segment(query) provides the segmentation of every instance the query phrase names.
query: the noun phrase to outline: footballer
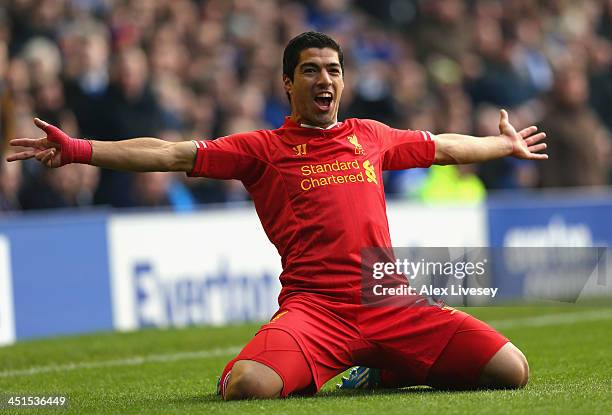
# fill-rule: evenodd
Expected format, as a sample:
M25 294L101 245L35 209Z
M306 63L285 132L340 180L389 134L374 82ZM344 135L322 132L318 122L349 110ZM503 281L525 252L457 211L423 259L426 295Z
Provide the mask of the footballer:
M314 394L329 380L352 366L359 366L343 384L345 388L375 387L396 388L413 385L428 385L441 389L520 388L527 384L530 371L524 354L507 339L488 325L463 312L434 303L415 306L364 306L361 296L361 249L367 247L391 248L382 178L383 170L483 162L507 156L533 160L546 159L544 137L534 125L517 132L501 109L498 136L478 137L448 133L435 135L427 131L399 130L369 119L336 119L344 87L344 64L342 48L331 38L319 32L305 32L290 40L283 54L283 84L291 105L291 113L280 128L235 134L213 140L170 142L148 137L112 142L71 138L56 127L36 118L34 123L46 133L46 137L13 139L10 144L27 148L8 157L8 161L35 158L47 167L58 167L70 163L86 163L105 168L133 171L184 171L190 176L240 180L249 192L268 238L276 247L282 259L281 290L278 311L222 371L217 392L226 400L285 397L294 394Z

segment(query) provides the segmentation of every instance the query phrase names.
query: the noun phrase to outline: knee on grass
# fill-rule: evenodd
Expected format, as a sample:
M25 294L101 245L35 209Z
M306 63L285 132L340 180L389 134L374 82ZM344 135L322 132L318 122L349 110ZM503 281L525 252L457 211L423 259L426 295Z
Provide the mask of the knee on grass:
M231 371L224 397L225 400L229 400L250 399L254 398L259 399L266 399L279 397L283 387L283 382L279 375L273 370L265 365L254 361L246 360L239 360L234 365Z
M499 350L487 364L484 369L480 379L480 385L487 388L506 389L515 389L524 387L528 383L529 375L529 366L527 360L522 352L515 346L511 343L508 343Z

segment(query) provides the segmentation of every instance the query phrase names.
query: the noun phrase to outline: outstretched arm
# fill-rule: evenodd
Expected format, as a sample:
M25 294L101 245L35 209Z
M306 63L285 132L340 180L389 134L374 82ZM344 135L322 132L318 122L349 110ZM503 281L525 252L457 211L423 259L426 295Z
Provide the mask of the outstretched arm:
M435 136L436 147L435 164L445 165L450 164L465 164L476 163L511 156L522 159L542 160L548 158L547 154L539 153L547 148L546 143L538 143L546 137L545 132L537 133L537 127L531 126L517 132L508 119L508 113L504 110L500 110L500 135L488 137L478 137L456 134L440 134Z
M35 158L48 167L58 167L70 163L84 163L111 169L142 172L151 171L182 171L189 172L193 169L196 152L196 145L192 142L168 142L155 138L145 137L113 142L76 139L72 138L56 127L36 118L34 123L46 133L46 137L38 138L20 138L9 141L12 146L28 147L27 150L8 156L7 161L25 160Z

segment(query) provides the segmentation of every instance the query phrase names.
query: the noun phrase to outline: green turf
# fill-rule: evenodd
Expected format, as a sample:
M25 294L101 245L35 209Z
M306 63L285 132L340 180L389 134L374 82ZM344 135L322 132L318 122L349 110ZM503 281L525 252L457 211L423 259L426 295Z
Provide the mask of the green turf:
M568 413L603 414L612 412L612 307L567 306L563 307L533 307L477 308L468 311L480 318L507 325L501 331L526 353L531 367L531 379L526 389L515 391L441 392L426 388L356 392L337 392L331 380L316 397L266 401L221 402L214 394L216 378L227 360L232 357L226 348L243 345L256 331L258 325L246 325L217 328L194 328L167 330L151 330L122 334L115 333L31 341L0 349L0 394L37 395L61 394L69 396L70 404L68 410L24 409L14 411L20 413L143 413L200 413L317 414L321 413L356 414L526 413L533 414ZM536 325L530 324L535 316L583 313L603 312L603 317L577 322L553 319ZM142 363L124 360L139 357L154 360ZM68 367L76 363L84 363L90 366ZM168 355L174 355L177 359L167 362ZM34 367L35 373L23 372ZM49 369L51 365L59 365L56 370ZM186 352L203 352L192 356Z

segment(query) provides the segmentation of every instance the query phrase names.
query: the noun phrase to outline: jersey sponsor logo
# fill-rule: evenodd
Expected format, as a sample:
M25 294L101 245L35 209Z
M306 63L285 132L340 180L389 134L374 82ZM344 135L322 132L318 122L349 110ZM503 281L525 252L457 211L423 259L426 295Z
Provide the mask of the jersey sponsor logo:
M302 176L307 176L300 183L301 190L307 191L315 188L332 184L344 184L349 183L366 182L363 173L357 160L347 161L342 161L336 160L329 163L302 165L300 169ZM341 174L332 174L339 172ZM325 173L333 173L327 175ZM319 175L319 177L312 177Z
M310 164L302 165L300 169L303 176L309 176L324 173L344 171L354 170L359 171L359 164L357 160L349 161L342 161L336 160L330 163Z
M301 175L307 177L300 181L300 187L304 192L318 187L334 184L361 183L372 183L378 185L377 176L373 164L368 160L364 161L361 166L357 159L350 161L341 161L337 160L327 163L302 165L300 168ZM333 174L337 172L341 174Z
M302 156L307 154L307 143L305 143L293 147L293 151L295 152L295 156Z
M363 164L363 166L365 170L367 178L367 181L371 183L378 184L377 179L377 178L374 167L369 160L366 160Z
M354 134L351 135L347 137L347 138L350 143L355 147L354 151L356 156L357 155L365 155L365 150L364 150L362 145L358 142L358 137Z
M316 178L312 177L301 180L300 184L301 190L307 191L319 187L334 184L361 183L365 182L363 172L360 172L356 174L336 175L332 175Z

